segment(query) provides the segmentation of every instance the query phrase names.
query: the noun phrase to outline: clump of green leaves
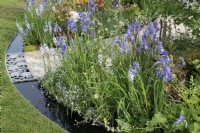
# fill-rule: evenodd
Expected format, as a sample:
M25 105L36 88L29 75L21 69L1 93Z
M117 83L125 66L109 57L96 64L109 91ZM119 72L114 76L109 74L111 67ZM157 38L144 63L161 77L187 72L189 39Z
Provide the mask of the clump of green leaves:
M190 81L191 81L191 85L189 89L187 89L183 92L183 96L182 99L183 97L182 109L185 114L186 114L188 122L189 131L193 133L196 133L200 131L200 107L199 102L200 104L200 97L199 99L200 93L200 83L197 79L197 81L194 81L192 75Z
M28 52L37 50L37 47L34 45L29 45L24 47L24 52Z
M199 71L200 71L200 60L197 59L193 61L193 65L194 64L196 69Z

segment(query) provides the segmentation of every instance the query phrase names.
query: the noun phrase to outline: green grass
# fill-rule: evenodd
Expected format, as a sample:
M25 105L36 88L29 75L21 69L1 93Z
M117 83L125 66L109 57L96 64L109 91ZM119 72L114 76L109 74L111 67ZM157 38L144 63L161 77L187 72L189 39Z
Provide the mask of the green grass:
M0 55L1 59L0 66L0 74L1 80L0 84L1 103L0 112L1 110L1 130L0 132L5 133L64 133L65 131L56 124L51 121L41 114L27 101L23 98L14 86L10 81L10 80L5 69L4 59L5 51L8 45L17 31L15 24L16 20L22 20L23 16L24 9L24 5L23 0L0 0Z

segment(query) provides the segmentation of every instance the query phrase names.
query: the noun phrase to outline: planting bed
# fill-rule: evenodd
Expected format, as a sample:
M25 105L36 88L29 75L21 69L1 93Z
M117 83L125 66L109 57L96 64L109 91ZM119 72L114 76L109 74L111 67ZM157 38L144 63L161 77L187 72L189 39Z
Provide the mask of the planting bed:
M17 50L11 44L7 51L17 51L8 53L7 52L6 59L7 69L13 82L18 90L42 113L63 127L71 132L107 132L105 128L110 131L127 132L154 132L158 133L167 132L192 132L196 133L200 128L199 122L200 118L195 119L200 116L199 98L200 90L199 76L200 60L193 58L189 66L185 50L185 49L192 49L184 44L195 43L192 47L198 48L199 41L197 31L198 23L189 24L185 21L179 19L183 19L187 18L194 22L197 21L195 15L199 13L200 2L193 3L191 10L186 3L179 1L175 2L170 7L170 1L142 1L128 4L125 0L120 1L116 0L102 0L99 4L99 0L90 0L88 1L78 0L71 2L66 0L58 1L44 0L40 3L37 3L33 0L27 1L24 24L15 23L18 29L23 38L26 53L23 53L23 45L22 43L17 46ZM194 75L189 72L188 66L194 69ZM26 52L35 48L40 48L40 50L30 52ZM192 11L193 16L188 16L187 11ZM19 37L17 38L12 42L19 42ZM190 42L182 41L186 39ZM128 9L127 13L124 9Z

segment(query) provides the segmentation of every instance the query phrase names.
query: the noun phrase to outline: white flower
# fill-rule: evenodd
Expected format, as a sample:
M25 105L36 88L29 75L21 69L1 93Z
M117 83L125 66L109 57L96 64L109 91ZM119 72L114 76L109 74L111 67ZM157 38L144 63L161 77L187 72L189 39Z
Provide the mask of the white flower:
M182 66L186 66L186 63L183 57L180 57L179 59L182 65Z
M101 65L103 60L102 51L103 50L99 50L98 59L99 64Z
M109 18L108 17L107 22L111 22L111 19Z
M57 40L54 36L53 39L54 44L58 43L57 42Z
M95 94L94 97L96 100L98 98L98 94Z
M128 77L130 81L133 81L135 76L131 71L130 69L128 72ZM133 68L132 71L134 71Z
M23 28L16 22L16 25L20 33L23 34L24 32Z
M25 24L28 30L32 29L31 28L31 27L27 20L25 20Z
M119 21L119 26L122 27L125 25L123 21Z
M35 10L37 16L40 16L39 9L37 7Z
M43 12L43 8L44 10L43 4L40 4L39 12L40 10L39 14L40 12L40 16Z
M111 58L107 58L106 61L105 67L108 68L112 66L112 62Z
M55 6L52 6L52 10L54 11L55 10Z
M78 13L75 11L70 11L70 13L68 13L72 16L71 17L75 23L76 22L79 21L80 17Z
M46 24L43 29L45 33L48 32L48 25Z
M48 21L48 26L50 34L52 33L52 30L51 21Z
M43 46L40 47L40 48L41 53L45 54L43 53L49 53L50 51L50 50L46 43L44 42Z

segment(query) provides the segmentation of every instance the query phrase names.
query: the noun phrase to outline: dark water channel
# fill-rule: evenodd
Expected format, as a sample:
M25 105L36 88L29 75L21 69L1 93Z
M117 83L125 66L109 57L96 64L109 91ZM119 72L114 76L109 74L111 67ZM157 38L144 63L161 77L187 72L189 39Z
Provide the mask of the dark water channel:
M29 82L19 83L15 84L16 87L21 94L37 109L44 115L59 125L66 130L67 130L72 133L109 133L104 127L98 126L94 126L90 124L79 125L79 123L77 126L77 121L81 121L83 119L77 114L73 114L72 117L70 112L67 113L67 108L58 104L53 100L49 97L43 93L43 90L37 81L33 81L35 82Z
M16 88L38 111L59 125L63 128L71 133L109 133L104 127L100 126L95 126L91 124L78 124L77 126L77 120L79 123L82 119L78 114L72 113L72 116L70 112L67 113L67 108L59 104L48 96L44 94L43 90L40 85L38 81L27 81L29 82L15 83ZM23 46L22 37L18 33L11 42L7 50L6 54L15 54L22 53L23 51Z

